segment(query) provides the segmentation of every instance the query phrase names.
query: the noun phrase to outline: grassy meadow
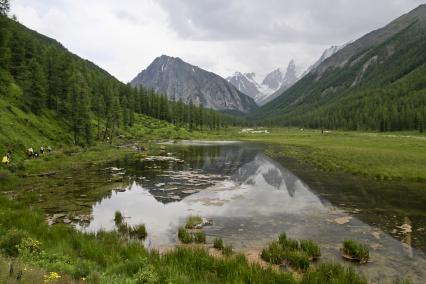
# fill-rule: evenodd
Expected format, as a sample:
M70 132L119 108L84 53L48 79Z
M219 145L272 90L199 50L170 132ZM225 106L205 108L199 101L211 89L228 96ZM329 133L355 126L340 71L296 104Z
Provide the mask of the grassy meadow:
M416 132L404 133L375 133L335 131L321 133L321 130L304 130L289 128L271 128L269 134L238 134L237 129L231 135L245 141L260 142L268 145L267 154L273 157L288 157L311 164L324 171L344 172L381 180L418 181L422 182L426 181L426 136Z

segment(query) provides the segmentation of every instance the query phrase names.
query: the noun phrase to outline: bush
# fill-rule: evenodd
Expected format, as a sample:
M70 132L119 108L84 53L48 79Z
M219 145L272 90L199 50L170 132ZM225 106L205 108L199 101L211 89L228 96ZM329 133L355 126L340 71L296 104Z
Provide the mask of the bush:
M155 268L151 265L147 265L139 270L134 276L134 279L136 284L151 283L159 283L160 281L159 275L158 274L155 270Z
M365 263L369 260L369 250L367 246L353 240L345 240L343 243L342 253L347 256L351 257L354 261L355 260Z
M181 242L185 244L188 244L193 242L193 238L192 234L185 229L186 228L180 227L178 231L178 237Z
M29 237L24 237L26 238L23 238L18 246L17 246L19 254L38 254L42 251L41 248L41 244L40 242Z
M140 240L144 240L147 236L147 233L146 228L144 224L141 224L130 228L129 233L130 237L136 238Z
M0 249L5 255L15 257L19 255L19 246L24 238L27 236L26 232L20 230L16 230L15 229L8 231L0 240Z
M224 246L222 250L222 254L227 257L231 256L233 253L233 249L232 245L226 245L228 246Z
M185 228L190 229L195 229L197 226L198 225L202 224L203 221L201 217L199 216L189 216L187 220Z
M194 234L194 239L196 243L206 243L206 236L204 232L205 231L199 231Z
M222 250L224 246L223 241L221 238L215 238L213 244L213 246L215 249Z

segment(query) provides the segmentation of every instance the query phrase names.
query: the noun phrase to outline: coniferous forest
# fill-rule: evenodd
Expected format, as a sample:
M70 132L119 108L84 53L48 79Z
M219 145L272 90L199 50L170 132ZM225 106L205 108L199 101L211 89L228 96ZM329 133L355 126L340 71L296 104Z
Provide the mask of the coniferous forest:
M190 130L217 129L236 122L232 117L224 114L195 105L191 102L185 103L168 101L166 96L157 94L151 90L143 88L135 89L121 82L94 64L71 53L56 41L40 34L25 27L14 19L10 19L6 14L8 10L8 1L2 1L0 24L0 97L26 111L40 116L47 111L54 112L58 119L62 120L72 132L75 144L91 144L94 139L105 140L117 134L119 129L133 126L135 114L143 114L172 123L179 127L184 127Z

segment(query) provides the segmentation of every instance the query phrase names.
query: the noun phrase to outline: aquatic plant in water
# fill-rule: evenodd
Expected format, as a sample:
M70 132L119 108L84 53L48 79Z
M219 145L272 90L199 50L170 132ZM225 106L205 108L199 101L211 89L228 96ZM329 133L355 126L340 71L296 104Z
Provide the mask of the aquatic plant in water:
M356 241L352 240L344 240L342 249L341 250L343 257L350 260L359 261L360 263L364 263L368 262L369 258L369 250L367 246Z

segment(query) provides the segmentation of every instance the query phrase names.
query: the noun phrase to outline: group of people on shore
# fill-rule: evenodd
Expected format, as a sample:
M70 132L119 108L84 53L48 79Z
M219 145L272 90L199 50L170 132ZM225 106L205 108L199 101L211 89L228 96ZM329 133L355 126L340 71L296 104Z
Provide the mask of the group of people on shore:
M52 149L50 145L46 147L46 148L42 146L40 147L39 152L33 150L33 148L29 148L27 151L27 154L28 158L37 158L41 156L39 155L43 155L46 151L49 153L53 150Z
M41 146L38 152L33 149L32 147L27 149L26 152L27 156L31 159L34 158L38 158L46 152L49 153L53 150L52 149L50 145L46 147L42 146ZM2 157L1 163L5 165L9 165L12 161L13 156L11 151L8 151L5 156Z

